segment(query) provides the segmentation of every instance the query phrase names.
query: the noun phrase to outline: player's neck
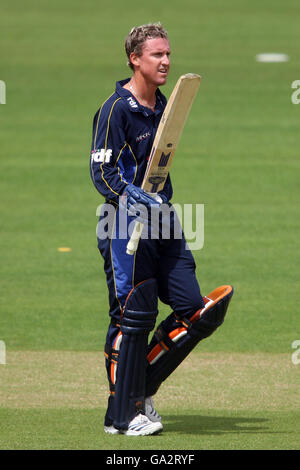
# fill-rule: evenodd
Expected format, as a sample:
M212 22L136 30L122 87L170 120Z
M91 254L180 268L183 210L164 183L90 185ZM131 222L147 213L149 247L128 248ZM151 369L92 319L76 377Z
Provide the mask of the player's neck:
M127 84L127 87L140 103L144 106L154 109L155 107L157 86L149 83L141 76L135 74Z

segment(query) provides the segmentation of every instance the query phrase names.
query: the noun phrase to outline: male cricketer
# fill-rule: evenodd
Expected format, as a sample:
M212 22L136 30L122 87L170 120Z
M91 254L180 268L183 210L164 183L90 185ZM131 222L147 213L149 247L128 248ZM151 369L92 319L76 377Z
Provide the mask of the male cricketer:
M132 77L118 82L115 91L101 106L94 117L90 167L91 178L96 188L104 197L107 205L114 208L114 221L108 237L98 235L98 247L103 258L109 295L110 320L105 347L106 366L110 392L104 425L105 432L112 434L122 434L135 436L158 434L163 428L160 416L154 408L153 396L161 384L182 361L200 340L210 335L223 321L233 290L232 286L223 286L213 291L210 297L202 297L195 273L195 262L181 231L181 237L174 236L174 218L170 217L170 235L163 238L161 223L156 237L142 237L134 256L125 253L130 234L120 228L120 212L125 213L127 227L138 218L151 227L151 214L165 206L169 209L173 192L170 176L166 180L164 189L154 196L150 196L141 189L142 182L155 134L167 100L158 88L166 83L170 67L170 46L167 32L160 23L135 26L126 37L125 48ZM148 345L148 337L155 324L158 308L158 300L170 306L171 314L157 327ZM99 220L104 220L106 213L103 209Z

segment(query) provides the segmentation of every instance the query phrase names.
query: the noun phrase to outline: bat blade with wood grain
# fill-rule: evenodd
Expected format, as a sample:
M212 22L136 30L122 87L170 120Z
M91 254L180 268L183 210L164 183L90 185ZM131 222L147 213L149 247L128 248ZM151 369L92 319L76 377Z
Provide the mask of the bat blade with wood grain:
M154 195L163 189L177 147L187 118L199 87L201 78L200 75L190 73L181 76L178 80L167 103L159 124L154 140L146 170L141 188L150 195ZM128 241L126 253L132 255L136 252L143 228L142 222L136 222L130 240Z

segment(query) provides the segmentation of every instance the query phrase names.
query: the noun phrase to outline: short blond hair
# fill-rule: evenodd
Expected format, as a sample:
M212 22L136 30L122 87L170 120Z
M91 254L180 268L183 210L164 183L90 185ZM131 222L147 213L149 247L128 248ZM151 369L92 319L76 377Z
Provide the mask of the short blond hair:
M134 71L134 67L130 60L130 54L134 53L138 56L142 56L142 50L144 42L148 39L161 38L168 39L168 34L160 22L155 23L151 23L132 28L125 41L125 49L127 56L128 60L127 65Z

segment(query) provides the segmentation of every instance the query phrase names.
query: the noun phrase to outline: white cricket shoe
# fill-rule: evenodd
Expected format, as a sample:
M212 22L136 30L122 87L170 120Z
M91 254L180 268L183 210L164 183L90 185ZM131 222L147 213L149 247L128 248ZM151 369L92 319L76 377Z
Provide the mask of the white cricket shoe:
M108 426L104 426L104 431L109 434L119 434L119 430L112 425Z
M148 417L140 413L130 422L126 431L120 431L124 434L130 436L151 435L156 434L162 431L163 427L161 422L155 422L151 421Z
M147 416L141 413L136 416L129 424L127 430L119 430L112 425L108 426L104 426L104 430L106 433L114 435L119 434L123 434L132 436L145 435L150 435L159 433L163 428L160 415L155 411L153 404L153 399L150 397L148 397L148 411L150 410L151 415L151 419Z
M154 402L152 397L150 396L145 398L145 415L153 422L161 422L161 417L155 409L154 406Z

